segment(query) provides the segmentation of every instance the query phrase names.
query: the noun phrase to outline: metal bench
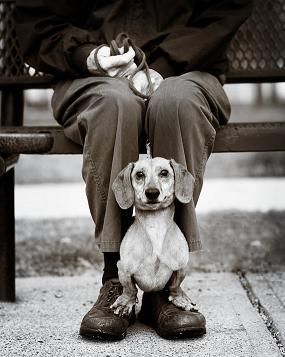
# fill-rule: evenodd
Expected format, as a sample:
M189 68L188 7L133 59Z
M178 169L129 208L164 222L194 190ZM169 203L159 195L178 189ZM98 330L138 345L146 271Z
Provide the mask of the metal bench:
M15 229L14 206L14 168L20 153L31 154L80 154L83 150L64 136L62 129L57 126L43 127L24 127L23 122L23 90L33 88L49 88L55 80L53 77L39 73L24 63L19 50L19 45L15 34L13 18L14 0L0 0L0 85L1 95L0 106L1 110L0 125L0 301L15 301ZM285 81L285 0L256 0L253 14L241 28L234 38L228 51L228 56L230 60L230 70L227 77L227 83L246 83L279 82ZM218 130L214 148L214 152L281 151L285 151L285 122L251 123L249 118L248 122L242 124L232 123Z

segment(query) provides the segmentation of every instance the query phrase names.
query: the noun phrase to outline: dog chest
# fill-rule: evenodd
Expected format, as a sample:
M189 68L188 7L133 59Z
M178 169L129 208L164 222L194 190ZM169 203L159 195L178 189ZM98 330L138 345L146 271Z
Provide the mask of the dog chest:
M136 223L141 226L141 229L145 232L148 239L152 247L153 253L155 255L160 256L162 252L163 246L164 241L169 227L169 217L164 214L155 212L155 214L142 217L140 216ZM171 219L172 221L172 216Z
M154 226L150 226L146 227L146 229L147 235L151 243L154 255L160 256L162 251L164 239L165 236L167 231L164 226L154 225Z
M145 257L144 263L140 265L140 267L133 277L139 287L145 292L156 291L163 289L170 278L172 274L172 270L168 266L161 262L159 258L155 255Z

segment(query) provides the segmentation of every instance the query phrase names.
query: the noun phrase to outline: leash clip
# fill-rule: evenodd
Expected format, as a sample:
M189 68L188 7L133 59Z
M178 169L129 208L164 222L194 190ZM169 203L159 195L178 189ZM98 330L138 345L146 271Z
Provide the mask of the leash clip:
M146 142L146 147L147 157L148 159L152 159L151 148L151 144L148 138Z

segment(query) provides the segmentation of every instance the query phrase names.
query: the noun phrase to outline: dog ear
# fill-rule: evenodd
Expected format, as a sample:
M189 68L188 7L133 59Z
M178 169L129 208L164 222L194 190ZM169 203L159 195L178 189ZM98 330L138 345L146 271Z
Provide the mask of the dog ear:
M112 189L115 195L116 200L120 207L120 208L124 209L128 209L129 208L133 205L134 201L134 191L131 182L131 173L134 166L134 163L129 163L118 175L114 181L112 185Z
M175 180L174 186L175 194L176 198L182 203L188 203L191 201L193 193L194 187L194 182L195 180L191 173L182 165L178 163L173 159L170 160L170 164L172 167L174 172Z

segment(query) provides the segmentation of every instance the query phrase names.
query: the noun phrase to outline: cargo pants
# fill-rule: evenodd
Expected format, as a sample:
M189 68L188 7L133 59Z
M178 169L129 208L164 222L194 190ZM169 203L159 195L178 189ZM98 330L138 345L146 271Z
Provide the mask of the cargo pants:
M189 204L176 204L175 220L186 237L190 252L202 248L195 209L202 187L206 162L213 148L217 128L227 123L230 115L230 105L222 85L216 77L206 72L193 71L179 76L166 78L147 102L132 92L126 78L92 77L63 81L56 85L52 101L52 106L56 120L64 127L65 135L83 147L83 161L82 174L86 184L86 193L91 214L95 224L95 238L102 252L118 252L124 234L131 223L132 209L124 211L119 208L111 188L113 182L118 173L129 163L137 160L146 137L150 140L153 157L160 156L168 159L172 158L186 167L195 178L195 185L193 199Z

